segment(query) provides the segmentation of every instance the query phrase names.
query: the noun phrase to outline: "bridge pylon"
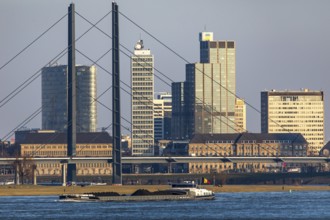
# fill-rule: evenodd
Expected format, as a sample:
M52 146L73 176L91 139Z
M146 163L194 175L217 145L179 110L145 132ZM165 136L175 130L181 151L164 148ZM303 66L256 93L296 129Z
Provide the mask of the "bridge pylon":
M72 158L76 156L76 96L76 78L75 55L75 7L74 3L71 3L68 9L68 75L67 73L68 79L68 83L67 88L68 92L67 99L68 103L67 134L67 155ZM67 181L72 182L76 182L76 162L69 162L67 165Z

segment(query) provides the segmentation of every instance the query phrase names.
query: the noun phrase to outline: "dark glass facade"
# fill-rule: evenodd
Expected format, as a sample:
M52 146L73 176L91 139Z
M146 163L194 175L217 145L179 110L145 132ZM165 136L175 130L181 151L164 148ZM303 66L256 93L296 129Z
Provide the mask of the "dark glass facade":
M49 130L66 131L67 125L67 65L60 65L58 66L44 67L42 70L42 130ZM96 99L96 70L95 66L76 66L77 80L77 132L95 132L97 125L97 115L95 97Z
M172 139L183 139L187 138L188 133L186 125L186 119L185 98L185 87L186 83L184 82L176 82L172 83L172 116L171 133Z

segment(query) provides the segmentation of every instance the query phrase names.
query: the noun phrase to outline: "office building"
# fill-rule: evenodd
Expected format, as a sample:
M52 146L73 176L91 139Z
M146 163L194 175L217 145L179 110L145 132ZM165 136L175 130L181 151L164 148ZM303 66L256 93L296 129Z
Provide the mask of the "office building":
M153 110L154 88L154 58L149 49L144 49L143 41L139 40L135 45L134 54L131 60L131 77L132 99L131 108L132 106L132 156L154 156L154 114Z
M213 41L213 33L209 32L204 32L200 34L200 63L186 64L186 87L187 91L186 102L187 128L189 137L195 134L228 133L233 133L237 132L235 123L236 83L236 50L234 41Z
M67 65L58 65L56 66L44 67L42 70L42 130L54 130L64 132L67 127ZM95 132L97 127L97 109L95 99L97 95L96 86L96 70L95 66L76 66L77 78L77 132Z
M171 136L173 140L182 139L188 138L187 134L188 135L186 127L187 125L186 121L185 106L185 82L173 82L172 85L172 115L171 132Z
M154 101L154 135L155 141L157 141L171 138L171 127L172 107L172 95L168 93L164 92L157 94L156 100L155 98Z
M235 123L236 129L234 129L238 132L246 132L246 105L244 100L242 99L237 98L236 100L235 111Z
M319 155L320 150L324 145L324 100L323 91L312 91L307 89L303 89L300 91L276 91L274 90L261 92L261 129L262 133L281 133L285 132L292 133L301 133L309 144L308 155Z

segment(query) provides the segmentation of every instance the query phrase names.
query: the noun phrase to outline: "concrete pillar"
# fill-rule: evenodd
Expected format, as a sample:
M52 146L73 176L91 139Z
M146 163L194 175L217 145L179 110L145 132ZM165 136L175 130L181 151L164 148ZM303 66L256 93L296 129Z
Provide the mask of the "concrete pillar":
M62 168L61 166L62 170L62 185L65 186L66 186L67 178L66 172L67 170L67 165L68 164L65 163L61 164Z
M37 185L37 171L36 167L33 167L33 184L36 185Z
M15 183L16 185L20 185L19 170L19 166L20 165L16 164L15 171Z

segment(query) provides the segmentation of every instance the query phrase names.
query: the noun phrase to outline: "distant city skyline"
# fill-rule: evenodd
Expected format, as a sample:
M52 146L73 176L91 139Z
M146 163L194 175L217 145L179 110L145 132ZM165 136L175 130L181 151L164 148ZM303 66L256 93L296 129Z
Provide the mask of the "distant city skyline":
M266 1L254 0L246 2L238 1L176 1L156 2L149 0L131 2L117 1L121 12L148 31L191 63L198 62L198 41L197 34L205 30L214 32L217 39L233 40L237 44L236 59L236 93L249 104L260 110L260 92L266 89L287 90L298 90L302 88L324 91L325 121L325 141L329 141L329 123L330 104L329 99L330 89L328 85L330 65L330 31L327 27L330 22L329 1ZM0 42L0 67L13 57L44 31L67 13L67 9L71 1L50 1L32 0L28 2L3 0L0 4L0 25L3 31ZM43 67L67 46L67 18L64 18L49 32L6 66L0 70L0 102L23 82ZM155 67L175 82L184 81L186 63L130 22L125 17L120 16L121 44L132 50L137 39L142 38L157 58ZM0 138L2 138L41 106L41 78L38 78L14 98L0 108ZM91 26L80 15L95 23L111 10L111 2L105 1L92 2L82 0L76 3L76 22L76 37L82 34ZM111 40L94 28L77 42L77 49L95 61L111 48ZM247 130L251 132L260 132L260 114L247 105ZM111 85L111 77L101 68L97 66L98 95ZM98 104L98 116L99 128L108 126L111 122L111 112ZM121 79L129 85L129 75L130 61L126 55L121 54ZM171 92L171 87L155 77L155 92ZM97 25L107 33L111 34L111 15ZM100 60L99 64L110 71L111 53ZM25 126L32 128L41 128L41 114ZM77 52L77 63L91 66L92 62ZM111 93L101 96L100 102L111 108ZM130 108L124 104L122 117L130 119ZM122 92L123 103L129 103L130 96ZM66 65L67 61L66 55L57 62ZM170 84L170 80L164 79ZM127 123L124 127L130 127Z

